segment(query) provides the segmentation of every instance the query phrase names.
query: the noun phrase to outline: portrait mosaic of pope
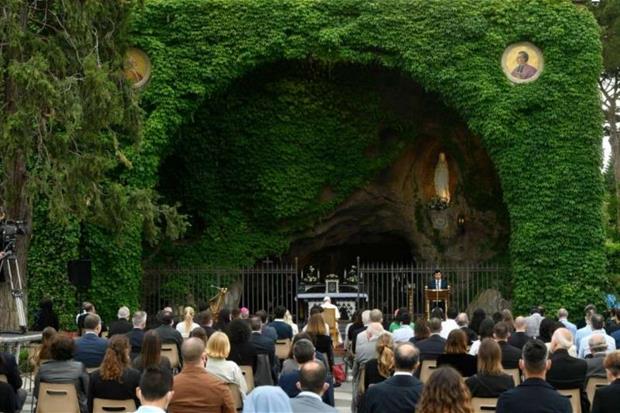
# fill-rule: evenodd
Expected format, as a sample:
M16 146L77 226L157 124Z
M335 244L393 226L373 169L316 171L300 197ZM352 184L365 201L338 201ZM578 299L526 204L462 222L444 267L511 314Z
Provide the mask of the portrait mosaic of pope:
M502 58L502 68L507 77L514 83L525 83L533 81L537 79L543 71L544 63L542 53L536 46L528 42L522 42L508 46L504 52Z

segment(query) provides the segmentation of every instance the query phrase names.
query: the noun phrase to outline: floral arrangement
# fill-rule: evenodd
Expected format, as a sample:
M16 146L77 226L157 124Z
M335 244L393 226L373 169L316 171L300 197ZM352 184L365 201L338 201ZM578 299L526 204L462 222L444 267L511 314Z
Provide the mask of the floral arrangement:
M447 209L449 207L449 203L446 199L441 197L436 196L431 199L431 200L428 205L428 209L435 210L439 211Z

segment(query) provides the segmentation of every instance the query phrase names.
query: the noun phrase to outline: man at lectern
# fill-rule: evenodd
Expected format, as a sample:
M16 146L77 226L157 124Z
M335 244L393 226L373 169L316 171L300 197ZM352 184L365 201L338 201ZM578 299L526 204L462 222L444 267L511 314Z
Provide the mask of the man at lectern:
M433 277L429 283L428 286L429 289L446 289L448 288L448 284L447 280L442 278L442 274L440 270L436 269L433 274Z

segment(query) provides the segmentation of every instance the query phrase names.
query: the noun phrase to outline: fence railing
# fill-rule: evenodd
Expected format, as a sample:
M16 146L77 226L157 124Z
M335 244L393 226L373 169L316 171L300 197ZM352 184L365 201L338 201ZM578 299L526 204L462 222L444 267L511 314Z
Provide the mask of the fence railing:
M231 290L230 299L240 306L244 306L253 311L263 309L270 313L279 305L283 305L295 314L299 314L304 304L297 297L300 274L296 263L276 263L268 261L251 268L228 269L224 268L168 268L148 269L144 270L142 307L152 315L167 305L176 309L189 304L197 308L207 308L208 301L218 293L217 287L227 287ZM488 263L453 264L415 263L389 263L366 262L358 259L357 270L359 282L358 290L368 295L368 301L357 303L360 308L380 308L386 315L401 307L413 307L413 313L420 314L424 313L423 300L424 286L429 282L435 269L439 268L451 287L451 306L463 311L483 291L490 288L498 290L507 298L511 296L509 269L498 264Z

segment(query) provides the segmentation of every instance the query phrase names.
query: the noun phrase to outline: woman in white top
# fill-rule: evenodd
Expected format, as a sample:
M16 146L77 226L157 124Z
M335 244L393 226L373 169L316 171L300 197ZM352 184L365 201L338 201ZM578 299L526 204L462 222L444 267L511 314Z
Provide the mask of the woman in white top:
M297 335L299 332L299 330L297 324L294 323L293 320L292 316L289 310L287 310L284 316L284 321L292 327L293 332L293 336Z
M193 321L195 313L194 309L189 306L184 308L184 320L177 324L176 328L181 334L183 338L188 338L192 330L196 328L201 327Z
M230 352L230 342L227 335L221 332L215 332L210 337L207 343L207 356L206 371L214 375L228 383L233 383L239 386L240 391L243 395L247 394L247 385L240 368L235 362L226 360Z

